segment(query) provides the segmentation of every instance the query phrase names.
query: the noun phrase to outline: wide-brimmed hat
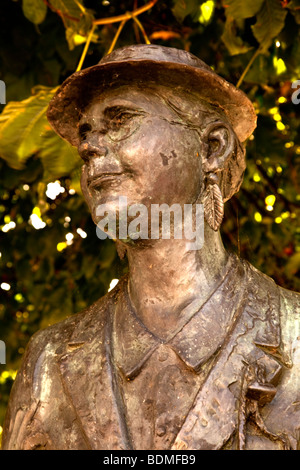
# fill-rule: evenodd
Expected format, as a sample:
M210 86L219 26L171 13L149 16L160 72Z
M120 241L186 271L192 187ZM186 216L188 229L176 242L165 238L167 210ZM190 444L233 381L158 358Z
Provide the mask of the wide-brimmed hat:
M253 132L256 126L256 114L252 103L244 93L215 73L210 67L197 57L183 50L155 45L133 45L118 49L106 56L96 65L76 72L66 79L50 102L47 114L48 119L55 132L74 146L79 145L78 128L78 123L84 109L95 95L100 96L105 91L113 87L129 84L137 84L141 86L146 84L157 85L163 85L173 88L180 87L197 95L203 100L223 110L240 141L244 142Z

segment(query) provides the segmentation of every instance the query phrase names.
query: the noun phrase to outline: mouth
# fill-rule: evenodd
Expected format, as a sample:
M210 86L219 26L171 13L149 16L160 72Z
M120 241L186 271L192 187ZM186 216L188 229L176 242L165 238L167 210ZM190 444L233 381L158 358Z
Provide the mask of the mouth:
M87 179L87 183L90 189L98 189L106 184L111 183L109 184L118 182L123 173L103 173L103 174L96 176L90 177Z

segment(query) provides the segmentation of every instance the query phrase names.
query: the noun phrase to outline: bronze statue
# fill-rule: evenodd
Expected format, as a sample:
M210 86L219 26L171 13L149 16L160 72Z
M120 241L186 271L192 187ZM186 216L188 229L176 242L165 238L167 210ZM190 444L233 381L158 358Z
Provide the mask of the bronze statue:
M204 205L204 245L198 249L191 249L187 238L117 238L118 251L128 256L129 272L113 290L84 311L35 334L29 344L12 391L4 428L3 449L144 449L148 450L265 449L300 449L300 296L277 286L274 281L238 257L225 251L219 233L223 215L223 205L240 187L245 167L245 142L255 129L256 117L252 104L243 93L217 75L199 59L184 51L153 45L138 45L119 49L104 58L98 65L74 74L64 82L50 104L48 118L55 131L77 148L83 160L82 189L95 224L100 220L97 208L103 204L115 211L120 196L126 197L129 204L140 204L149 209L153 204Z

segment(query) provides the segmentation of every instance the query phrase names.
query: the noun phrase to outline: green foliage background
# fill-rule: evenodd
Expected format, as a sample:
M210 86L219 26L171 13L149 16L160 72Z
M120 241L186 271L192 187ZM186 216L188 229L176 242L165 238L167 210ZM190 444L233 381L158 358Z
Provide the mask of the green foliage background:
M28 340L34 332L85 308L106 292L112 279L120 277L127 270L126 261L119 261L113 242L98 240L79 186L80 161L76 151L56 136L49 127L45 115L47 105L56 87L76 69L88 36L91 41L83 66L95 65L109 49L120 23L96 25L90 35L93 20L124 14L148 3L142 0L2 0L0 20L0 77L7 85L7 106L0 105L0 285L0 333L0 339L5 341L7 348L7 365L0 365L0 427L3 421L10 389ZM222 231L225 244L287 289L300 291L300 230L299 225L300 203L300 106L292 103L292 83L300 78L300 0L218 0L214 1L188 0L158 0L149 10L140 15L139 19L152 43L186 49L198 56L229 81L240 85L254 103L258 116L258 128L247 146L247 169L242 189L226 206L226 216ZM144 41L144 36L136 22L130 20L125 24L116 47ZM53 200L46 196L47 183L60 180L62 192ZM28 221L33 213L45 223L45 227L38 230ZM66 236L69 232L75 236L67 246ZM85 239L76 230L80 228L87 233Z

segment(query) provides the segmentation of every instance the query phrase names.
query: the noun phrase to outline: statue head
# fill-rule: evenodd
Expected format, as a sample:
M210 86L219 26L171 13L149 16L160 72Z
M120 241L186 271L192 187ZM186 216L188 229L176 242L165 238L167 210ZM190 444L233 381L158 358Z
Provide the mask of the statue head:
M79 153L85 163L82 173L82 189L96 224L97 220L95 211L99 204L114 204L119 196L127 196L129 204L191 204L205 201L208 196L225 202L240 188L245 167L245 142L256 126L256 116L253 106L245 94L216 74L202 61L186 51L151 45L137 45L120 49L103 58L98 65L74 74L64 82L49 105L48 118L55 131L62 137L78 148ZM216 231L219 227L221 218L212 220L209 214L205 214L208 224Z

